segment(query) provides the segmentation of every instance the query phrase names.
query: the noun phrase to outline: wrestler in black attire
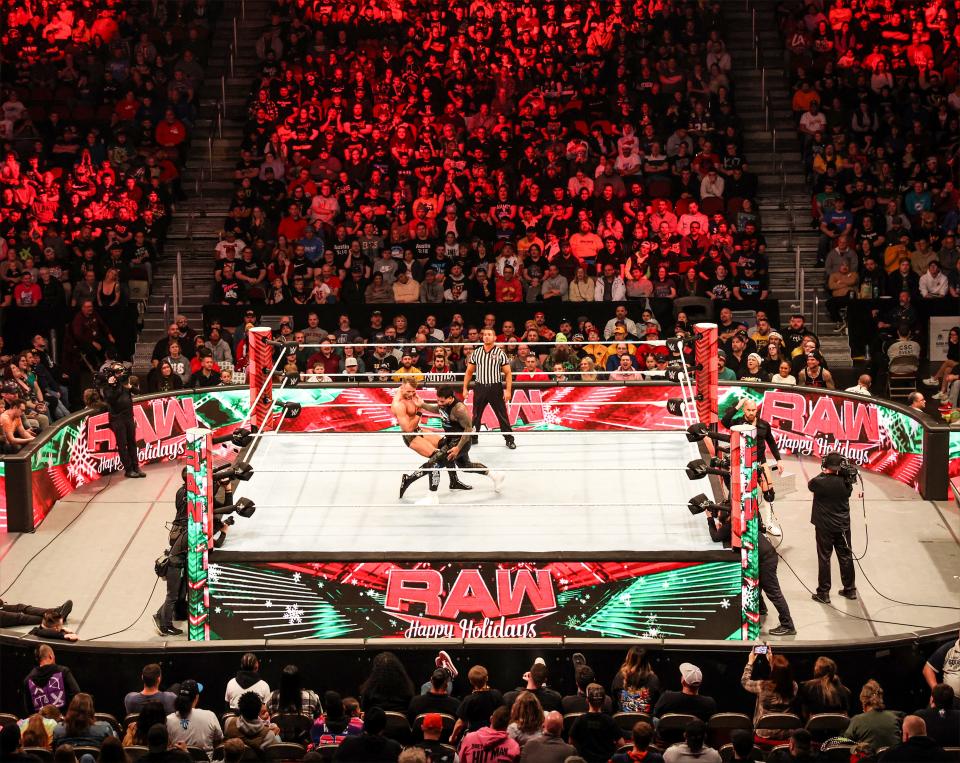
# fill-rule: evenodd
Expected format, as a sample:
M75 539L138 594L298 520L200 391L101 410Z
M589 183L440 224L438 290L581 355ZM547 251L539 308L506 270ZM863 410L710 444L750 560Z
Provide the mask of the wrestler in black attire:
M458 433L460 436L445 436L440 443L440 450L446 454L454 454L454 458L442 458L433 463L427 462L415 472L403 476L400 494L401 498L412 483L429 472L430 476L430 491L437 491L439 484L439 471L427 471L427 467L432 466L449 469L450 490L469 490L473 487L460 481L455 468L467 469L489 477L494 481L495 486L498 491L501 479L500 474L494 474L483 464L470 461L469 452L472 442L472 419L465 405L457 399L454 387L444 386L437 390L438 405L423 403L424 410L440 415L444 432Z

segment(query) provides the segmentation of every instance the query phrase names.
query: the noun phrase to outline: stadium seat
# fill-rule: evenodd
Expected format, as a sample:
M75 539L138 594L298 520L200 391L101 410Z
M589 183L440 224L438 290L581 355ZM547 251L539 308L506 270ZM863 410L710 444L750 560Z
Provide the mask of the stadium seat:
M125 727L121 726L119 720L113 715L109 713L97 712L95 714L96 720L106 722L110 724L116 734L122 739L125 733Z
M32 755L39 759L43 763L53 763L54 757L53 752L45 748L35 747L25 747L23 749L24 753ZM130 759L132 761L136 759L131 756ZM145 753L147 748L143 748ZM127 748L128 752L131 748Z
M760 718L755 725L755 731L765 730L768 731L788 731L799 728L803 726L801 719L796 714L790 713L769 713Z
M838 713L821 713L810 716L805 726L806 730L812 735L814 739L821 742L825 741L831 737L839 735L845 731L849 724L849 718L847 715Z
M392 711L386 711L386 726L383 735L404 745L409 743L411 736L411 730L405 714L400 712Z
M668 713L660 718L656 728L657 737L662 743L667 745L674 744L682 740L684 731L688 723L699 720L695 715L676 713Z
M12 724L16 724L18 720L17 716L12 714L6 713L0 713L0 727Z
M719 748L718 751L724 763L730 763L734 757L734 751L732 743L726 743ZM752 753L753 759L757 761L762 761L765 757L765 753L760 747L754 746Z
M648 714L636 712L619 712L614 714L613 719L624 733L625 737L629 738L632 732L632 728L636 723L641 721L653 724L652 718Z
M130 763L133 763L149 752L148 748L144 746L136 745L124 748Z
M731 733L735 730L740 729L752 731L753 723L750 717L742 713L720 712L711 716L708 722L708 736L711 746L717 748L729 742Z
M305 747L300 744L285 742L269 746L265 749L267 760L293 761L301 760L306 753Z
M582 712L574 712L572 713L568 713L563 716L563 738L568 739L571 728L577 719L586 713ZM618 714L613 716L615 721L616 721Z
M313 723L312 719L300 714L290 713L291 714L283 713L275 716L271 719L280 727L280 735L283 740L287 742L306 743L309 739L311 730Z

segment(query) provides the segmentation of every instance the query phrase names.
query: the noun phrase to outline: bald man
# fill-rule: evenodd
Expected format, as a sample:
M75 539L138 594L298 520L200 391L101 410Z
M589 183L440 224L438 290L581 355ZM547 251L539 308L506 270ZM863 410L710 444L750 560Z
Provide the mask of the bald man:
M848 393L864 395L865 396L871 396L872 394L870 390L872 383L872 377L868 374L861 374L858 378L858 384L847 388L844 391Z
M950 759L940 745L927 735L926 723L923 719L915 715L909 715L904 718L902 726L902 744L893 746L880 756L881 763L925 763L929 761L945 761Z
M577 755L576 748L562 741L563 723L563 716L558 711L550 711L544 716L543 735L526 742L522 749L521 758L521 763L563 763L568 757Z

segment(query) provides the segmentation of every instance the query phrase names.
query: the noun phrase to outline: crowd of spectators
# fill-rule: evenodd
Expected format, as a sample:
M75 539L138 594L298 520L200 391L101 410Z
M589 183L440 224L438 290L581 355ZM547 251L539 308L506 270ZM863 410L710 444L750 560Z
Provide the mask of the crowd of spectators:
M786 0L778 5L779 20L786 47L789 77L794 86L792 105L802 142L805 167L813 185L813 220L820 233L818 263L823 269L832 318L842 324L844 308L850 300L888 298L889 308L874 311L872 327L883 340L895 339L897 327L906 321L911 334L924 333L919 319L931 311L915 309L937 303L955 308L960 298L960 254L957 247L960 200L958 177L960 138L959 22L956 5L936 0L907 4L884 3L877 0L830 0L820 3ZM882 340L870 345L871 356L883 356ZM904 299L911 311L903 313Z
M741 676L742 688L755 696L753 717L742 715L735 724L711 694L722 694L734 687L711 686L698 666L684 661L676 674L657 676L649 653L635 645L604 686L582 653L572 655L571 675L550 675L546 662L538 657L513 689L505 692L491 686L488 668L475 664L462 676L447 652L438 653L432 674L418 687L397 655L384 651L373 658L367 678L346 697L331 687L320 693L309 687L297 665L286 665L277 676L265 675L255 654L245 654L221 701L204 692L202 682L188 678L167 686L157 663L144 666L141 685L123 696L124 723L110 715L95 715L94 699L68 667L59 664L50 645L38 647L38 664L23 681L23 719L3 728L4 754L11 755L21 747L55 751L67 763L75 747L99 747L101 761L173 761L189 760L187 750L219 760L302 758L311 761L514 763L521 761L562 763L721 762L719 747L726 746L724 760L791 762L826 760L932 761L952 760L943 748L960 748L960 712L955 699L960 680L960 642L950 642L933 652L922 670L930 691L928 704L909 715L886 708L882 686L871 678L856 695L844 685L835 660L820 656L807 681L796 675L788 657L770 650L762 658L752 649ZM756 662L768 663L755 679ZM766 716L774 716L778 723L764 724Z
M146 299L153 268L160 258L173 204L182 196L179 178L195 114L215 5L201 0L174 3L63 0L48 2L8 0L0 4L4 24L0 45L0 300L6 352L0 362L6 399L7 386L26 402L32 421L54 420L70 407L65 381L96 369L109 351L126 360L132 357L137 319L131 303ZM50 358L51 340L60 354ZM73 402L79 404L79 390L73 387ZM60 359L69 378L53 363Z
M499 320L494 312L485 313L477 324L467 322L460 313L453 313L446 322L431 314L417 326L400 313L387 322L379 309L372 310L366 326L354 326L348 313L339 314L336 327L322 327L319 312L309 312L303 325L290 315L281 316L273 338L297 347L278 368L278 376L311 383L381 381L392 384L411 377L418 383L435 385L461 378L484 328L494 328L507 356L516 382L621 381L664 380L683 352L688 363L692 362L692 341L672 349L656 340L671 337L692 338L692 327L682 309L665 328L649 308L621 304L611 308L608 321L595 322L582 315L570 320L564 318L553 324L540 309L520 327L513 319ZM736 318L729 307L718 310L720 379L833 389L837 388L815 334L800 314L791 315L782 329L773 326L765 310L758 309L750 326ZM206 336L195 334L182 316L155 345L148 388L151 392L230 383L241 378L247 363L246 331L261 324L256 308L245 308L237 338L218 320L212 320ZM846 390L870 395L871 378L865 375L857 387Z
M217 249L211 303L269 305L424 303L547 303L695 297L753 305L767 297L767 259L754 199L757 182L743 158L741 125L732 105L731 60L724 43L719 3L529 3L507 0L495 4L458 0L385 6L375 3L301 5L278 2L257 46L263 64L254 85L242 149L235 171L236 190Z

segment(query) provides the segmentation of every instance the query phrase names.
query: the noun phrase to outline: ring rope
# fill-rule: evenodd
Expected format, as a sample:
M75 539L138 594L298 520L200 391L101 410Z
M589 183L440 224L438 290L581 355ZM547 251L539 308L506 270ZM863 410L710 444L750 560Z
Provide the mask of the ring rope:
M326 346L337 348L365 348L396 345L398 348L421 347L431 348L446 347L481 346L482 341L472 341L464 338L463 341L453 342L446 341L422 342L392 340L388 342L369 341L371 342L336 343L328 341L323 343L295 343L301 348L318 348ZM549 341L545 340L527 341L517 336L516 341L512 339L494 342L496 346L514 345L557 346L565 345L578 346L592 345L639 344L654 346L666 346L668 339L630 339L616 340L615 338L592 341L587 340ZM676 337L679 342L689 342L693 339Z

